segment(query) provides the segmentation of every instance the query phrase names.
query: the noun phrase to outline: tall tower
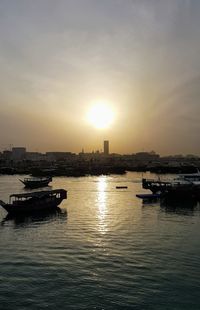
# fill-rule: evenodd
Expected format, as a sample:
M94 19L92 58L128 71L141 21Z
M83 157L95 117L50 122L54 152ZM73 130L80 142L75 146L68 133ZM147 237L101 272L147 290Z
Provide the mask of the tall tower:
M109 142L110 141L106 140L104 142L104 155L109 155Z

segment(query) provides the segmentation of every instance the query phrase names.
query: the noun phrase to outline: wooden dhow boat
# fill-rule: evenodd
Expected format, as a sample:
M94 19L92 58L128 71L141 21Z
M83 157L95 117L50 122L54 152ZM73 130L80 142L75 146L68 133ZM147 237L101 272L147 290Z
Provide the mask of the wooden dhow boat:
M33 177L31 178L24 178L24 180L19 179L21 180L20 181L24 184L26 188L36 188L48 186L48 184L52 181L52 177Z
M63 189L55 189L57 190L43 191L34 192L26 193L14 194L10 195L9 203L6 203L0 200L0 205L9 213L16 214L31 213L44 210L51 210L57 207L62 201L62 200L67 198L67 191Z

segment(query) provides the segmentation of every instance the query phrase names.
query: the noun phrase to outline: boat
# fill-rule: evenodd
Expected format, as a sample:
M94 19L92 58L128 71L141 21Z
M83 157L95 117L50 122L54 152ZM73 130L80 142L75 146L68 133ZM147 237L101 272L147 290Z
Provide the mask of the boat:
M162 194L163 199L167 199L174 200L178 199L179 200L187 200L194 199L199 200L200 198L200 186L199 184L191 183L186 184L176 183L172 183L172 185L165 190Z
M17 214L31 213L40 211L45 210L51 210L57 207L62 201L62 200L67 198L67 191L63 189L58 189L54 190L46 191L41 191L26 193L14 194L10 195L9 202L10 203L6 203L1 200L0 199L0 204L8 213Z
M167 180L153 179L142 179L142 187L145 189L151 190L152 194L156 194L160 193L163 199L164 198L180 199L191 198L200 199L200 172L198 171L197 173L189 174L182 174L171 180Z
M129 187L127 186L116 186L116 189L127 189Z
M31 178L24 178L24 180L19 179L21 180L20 181L24 184L26 188L36 188L48 186L48 184L52 181L52 177L33 177Z
M136 194L136 197L142 199L150 199L148 200L155 199L159 199L161 196L161 194L157 193L159 194Z

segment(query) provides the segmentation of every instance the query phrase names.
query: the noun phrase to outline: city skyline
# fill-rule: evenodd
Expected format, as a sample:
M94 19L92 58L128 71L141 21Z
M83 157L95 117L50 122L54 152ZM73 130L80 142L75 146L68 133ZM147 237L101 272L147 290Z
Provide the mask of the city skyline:
M1 45L0 50L0 138L2 149L12 145L25 145L29 150L41 152L70 150L78 154L83 147L88 150L97 149L103 140L112 141L112 152L121 154L155 150L160 154L200 154L199 135L199 86L200 66L199 62L200 42L200 2L192 0L147 1L117 0L102 1L92 0L45 1L40 2L24 1L9 2L2 0L0 6L1 27L0 32Z
M130 153L117 153L110 151L110 142L109 140L106 140L102 141L102 145L95 149L87 149L83 148L77 152L73 152L69 149L66 149L62 151L56 150L48 150L41 152L37 150L31 150L26 148L28 147L24 146L16 146L10 145L6 148L1 148L0 146L0 155L12 153L19 152L23 154L40 154L42 155L54 153L55 154L72 154L77 155L84 154L105 155L105 156L110 155L118 155L122 156L131 155L139 155L146 154L159 156L164 157L185 157L183 156L190 157L199 157L199 155L190 153L183 154L179 153L173 154L160 154L154 150L138 150L134 152Z

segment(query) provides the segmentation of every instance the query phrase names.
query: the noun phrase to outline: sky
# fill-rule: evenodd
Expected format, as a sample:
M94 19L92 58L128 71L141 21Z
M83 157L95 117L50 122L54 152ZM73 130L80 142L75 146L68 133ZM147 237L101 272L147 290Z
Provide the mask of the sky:
M154 150L160 154L200 154L199 122L200 108L200 0L46 0L0 0L0 150L6 149L12 146L26 146L29 151L65 151L80 152L84 147L84 151L101 150L103 140L110 140L110 151L123 154ZM115 115L111 127L103 129L97 129L88 122L86 116L88 112L96 102L106 102Z

